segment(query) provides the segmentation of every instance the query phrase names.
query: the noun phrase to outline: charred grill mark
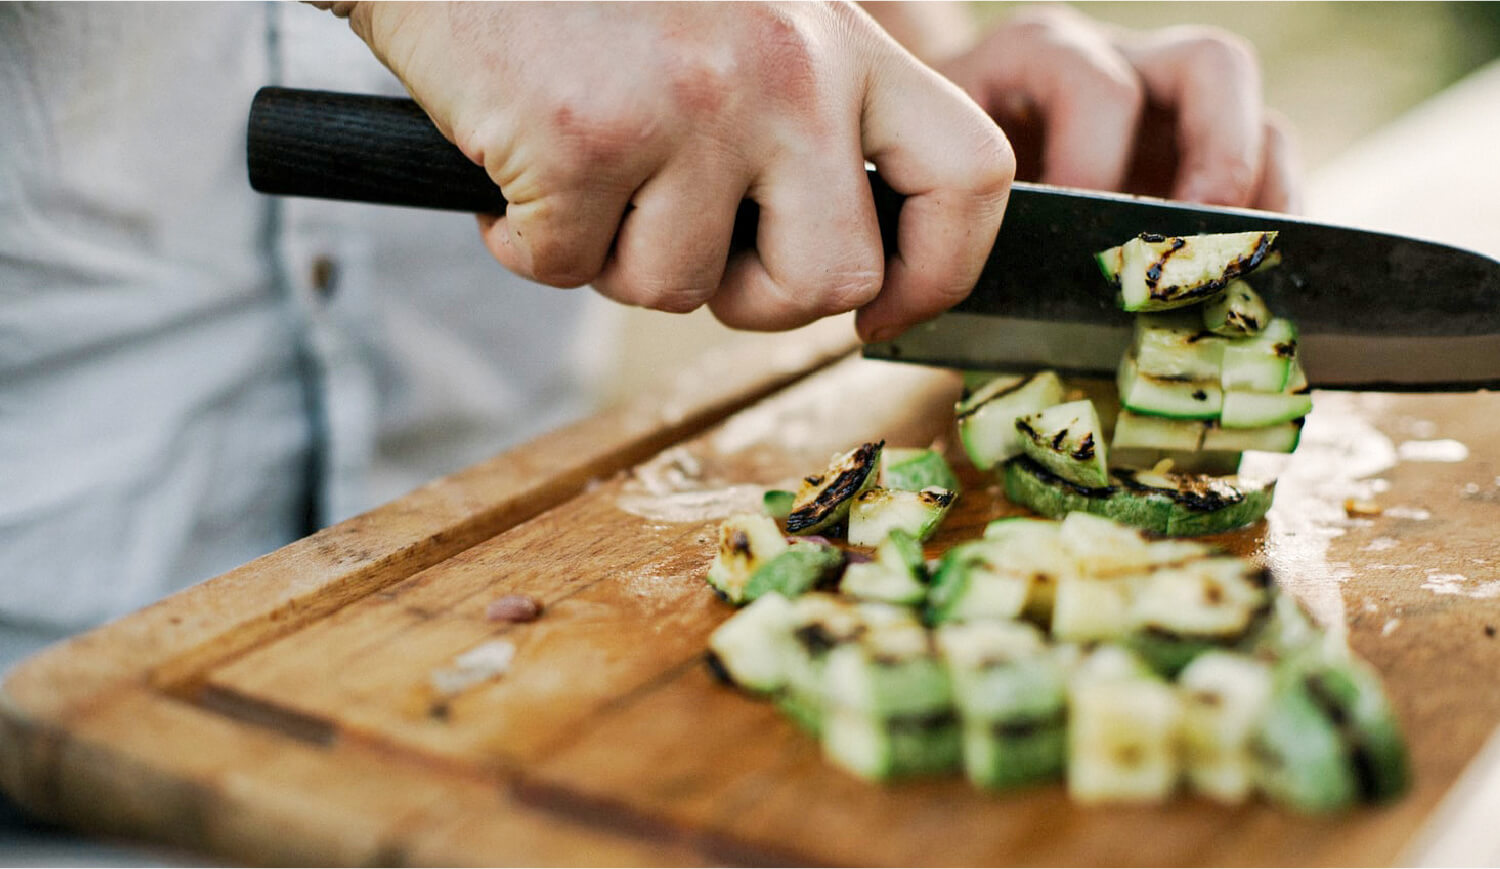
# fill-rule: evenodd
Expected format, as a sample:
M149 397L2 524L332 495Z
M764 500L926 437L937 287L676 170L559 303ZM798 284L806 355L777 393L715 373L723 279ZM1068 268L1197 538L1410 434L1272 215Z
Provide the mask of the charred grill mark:
M711 650L704 654L704 663L714 679L721 684L730 685L736 684L719 655Z
M1141 483L1132 469L1119 469L1114 472L1122 484L1133 491L1162 494L1188 509L1200 512L1211 512L1242 502L1245 497L1243 492L1222 480L1204 475L1190 474L1172 474L1164 475L1177 484L1172 489Z
M951 708L933 712L895 716L888 720L888 726L891 731L906 730L923 731L957 725L957 715Z
M1065 717L1061 709L1049 715L1030 716L994 722L989 731L996 739L1007 740L1018 740L1032 737L1045 730L1056 728L1063 725Z
M949 506L953 501L955 497L953 492L945 490L924 490L919 493L919 500L929 505L940 508Z
M812 486L820 485L823 481L824 477L821 475L809 475L804 478L804 482Z
M1273 345L1273 351L1278 358L1289 359L1294 358L1298 342L1294 341L1283 342Z
M1073 459L1080 461L1087 461L1093 458L1095 454L1095 444L1092 431L1084 436L1078 447L1070 454Z
M1192 398L1197 401L1206 401L1208 397L1207 393L1202 389L1197 389L1190 394Z
M738 555L748 556L752 553L749 539L746 533L742 530L736 529L731 534L728 544L728 548L730 552Z
M1179 237L1171 239L1169 247L1160 253L1158 259L1147 267L1145 276L1147 286L1152 297L1157 297L1157 287L1160 281L1163 268L1174 254L1186 246L1186 239Z
M1192 344L1206 338L1212 338L1217 337L1214 333L1205 329L1200 331L1195 334L1190 336L1186 339L1186 343Z
M1115 486L1098 487L1086 487L1060 477L1045 468L1028 456L1022 456L1012 460L1018 463L1018 467L1044 484L1061 487L1085 497L1101 499L1107 498L1117 491Z
M1065 428L1055 433L1051 440L1050 444L1052 451L1061 451L1064 443L1070 431Z
M848 460L848 467L838 473L834 480L816 494L812 502L793 511L786 519L786 530L791 533L814 527L844 502L851 499L875 470L877 457L885 441L862 444Z
M1214 295L1223 290L1229 282L1253 270L1263 262L1268 253L1273 240L1269 233L1262 233L1251 252L1228 263L1220 276L1201 285L1185 288L1177 286L1159 287L1161 268L1172 255L1185 244L1185 239L1177 238L1172 248L1162 254L1160 259L1147 269L1146 280L1149 298L1160 301L1198 299Z
M1166 240L1166 236L1159 234L1143 232L1138 235L1138 238L1142 241L1148 243L1159 243Z
M1015 423L1015 429L1031 440L1036 441L1041 440L1035 429L1026 422L1024 418L1018 418Z
M826 653L839 644L840 638L831 633L824 624L814 623L797 629L792 636L798 642L809 655L816 657Z

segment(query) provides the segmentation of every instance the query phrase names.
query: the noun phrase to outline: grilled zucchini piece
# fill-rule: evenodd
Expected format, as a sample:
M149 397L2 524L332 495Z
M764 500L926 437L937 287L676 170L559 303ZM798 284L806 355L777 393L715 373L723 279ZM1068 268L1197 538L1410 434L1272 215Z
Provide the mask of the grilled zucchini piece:
M823 744L825 758L860 777L875 779L955 769L961 756L960 735L953 709L949 676L927 630L917 622L895 621L868 629L856 642L845 644L830 653L825 674L825 708L827 715Z
M1182 750L1186 776L1195 791L1222 803L1235 804L1244 802L1254 791L1255 769L1250 748L1251 737L1270 700L1272 687L1271 668L1265 663L1246 656L1213 649L1198 657L1181 672L1177 684L1182 706Z
M730 603L739 604L746 601L745 587L756 570L788 549L788 544L773 519L762 514L744 513L731 516L720 525L718 551L707 573L707 582Z
M1224 349L1220 382L1223 390L1273 393L1281 393L1291 381L1292 364L1296 357L1298 335L1294 323L1284 318L1274 318L1259 334L1242 339L1228 341Z
M786 684L785 663L792 640L791 628L793 613L792 603L781 594L772 592L764 595L737 613L718 627L709 638L709 652L712 668L728 677L734 684L752 692L769 693L781 690Z
M882 441L862 445L846 453L836 456L825 471L805 478L786 521L786 532L793 534L815 534L843 522L846 518L855 497L861 492L873 486L878 478L880 455L884 445Z
M815 588L835 585L845 564L846 554L836 546L806 541L798 541L789 545L787 549L757 568L745 584L743 594L744 601L753 601L770 592L776 592L788 597L796 597Z
M778 707L811 733L817 734L821 727L824 704L824 673L828 656L837 647L855 641L867 628L867 618L855 604L832 594L813 592L793 600L789 628L793 642L787 646L783 664L785 687L777 698Z
M882 467L880 483L884 488L912 491L919 491L932 486L958 494L961 490L959 480L942 454L934 449L911 449L887 448L882 451Z
M982 788L1001 788L1061 777L1066 749L1066 669L1059 656L1047 647L1040 631L1026 622L976 622L942 625L937 636L953 681L954 701L962 722L964 767L969 781Z
M1202 308L1202 326L1208 331L1217 335L1236 338L1258 334L1272 320L1269 308L1259 295L1245 280L1233 280L1227 284L1223 293L1205 302Z
M858 494L849 513L847 537L849 543L862 546L876 546L893 531L902 531L923 542L932 535L949 511L956 497L953 491L932 487L918 491L910 491L872 487Z
M1144 314L1137 317L1131 351L1136 361L1137 369L1143 375L1171 380L1216 381L1220 380L1225 339L1205 330L1201 318L1196 311L1174 311L1158 314Z
M1233 429L1211 424L1204 430L1203 451L1232 451L1236 452L1254 450L1259 451L1289 453L1296 449L1305 420L1300 418L1282 423L1254 428L1243 428Z
M1270 507L1275 484L1260 486L1240 483L1236 478L1117 469L1110 479L1112 485L1102 488L1084 488L1061 478L1024 456L1006 463L1003 481L1008 500L1054 519L1075 511L1090 513L1167 536L1192 536L1223 532L1259 520Z
M1069 713L1067 764L1067 786L1070 797L1082 803L1121 802L1158 802L1171 795L1181 772L1175 749L1181 714L1180 703L1171 686L1153 676L1141 664L1116 673L1113 661L1108 668L1086 660L1070 681L1068 691Z
M1273 802L1307 813L1327 812L1349 807L1359 798L1359 783L1338 728L1314 698L1300 674L1282 665L1275 670L1271 698L1251 739L1250 748L1254 762L1256 784Z
M1379 677L1369 665L1352 654L1332 654L1320 647L1289 659L1280 666L1289 671L1288 678L1299 678L1314 702L1339 730L1362 799L1372 802L1386 802L1404 793L1409 785L1410 774L1407 748L1395 715L1384 694Z
M1107 451L1101 423L1092 401L1085 399L1052 406L1017 419L1014 426L1022 436L1021 445L1025 454L1058 476L1084 487L1108 486Z
M1223 391L1219 382L1208 380L1191 380L1155 377L1141 373L1133 356L1127 353L1122 359L1118 370L1117 383L1121 405L1125 409L1143 415L1186 420L1211 420L1217 418L1222 409Z
M872 600L903 605L919 605L926 599L928 576L921 546L915 538L900 529L891 531L876 548L874 560L849 564L844 570L839 589L845 595L864 600Z
M1029 572L1012 569L1006 561L1000 544L995 541L979 540L953 546L945 553L934 573L932 585L929 591L927 612L930 623L980 619L1014 619L1021 616L1029 598L1033 576Z
M762 509L765 514L776 520L784 520L791 513L796 496L794 492L786 490L772 489L766 491L762 497Z
M1271 231L1172 237L1144 233L1122 245L1118 273L1121 306L1125 311L1138 312L1172 309L1193 304L1216 296L1233 280L1259 267L1270 251L1278 233Z
M1003 376L995 378L956 405L955 411L960 439L970 460L978 470L987 471L1022 451L1021 438L1014 425L1017 418L1062 402L1063 387L1056 373L1049 370L1026 376Z
M1279 425L1304 418L1312 409L1312 398L1308 392L1266 393L1245 392L1232 390L1224 393L1219 425L1224 430L1260 429Z

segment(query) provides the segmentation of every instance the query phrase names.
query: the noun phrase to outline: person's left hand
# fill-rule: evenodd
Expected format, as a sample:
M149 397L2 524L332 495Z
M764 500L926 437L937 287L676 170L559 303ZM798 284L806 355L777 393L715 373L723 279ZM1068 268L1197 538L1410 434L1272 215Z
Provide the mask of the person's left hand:
M1108 28L1066 7L1027 9L993 31L969 51L935 65L937 69L966 90L1003 127L1017 154L1018 178L1066 186L1149 194L1214 204L1289 211L1299 207L1300 170L1286 124L1263 106L1259 65L1247 43L1232 34L1208 27L1184 26L1140 33Z

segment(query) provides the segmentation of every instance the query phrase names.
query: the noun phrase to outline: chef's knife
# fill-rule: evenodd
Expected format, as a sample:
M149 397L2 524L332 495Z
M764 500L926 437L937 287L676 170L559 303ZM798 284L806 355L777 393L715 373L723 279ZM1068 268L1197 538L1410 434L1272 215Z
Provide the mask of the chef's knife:
M1111 377L1130 336L1131 317L1117 308L1114 293L1094 264L1093 254L1144 232L1172 235L1277 229L1283 264L1255 276L1255 284L1274 312L1298 323L1300 354L1312 385L1324 388L1377 388L1410 391L1500 388L1500 262L1484 255L1426 241L1331 225L1284 215L1017 183L1013 189L1001 231L973 293L953 310L890 341L865 346L866 357L1018 372L1052 367L1068 374ZM478 212L504 212L505 199L483 171L443 138L415 102L403 99L265 87L254 99L247 133L251 185L262 192ZM885 242L890 250L902 198L870 173ZM746 202L737 223L738 244L753 242L755 205Z

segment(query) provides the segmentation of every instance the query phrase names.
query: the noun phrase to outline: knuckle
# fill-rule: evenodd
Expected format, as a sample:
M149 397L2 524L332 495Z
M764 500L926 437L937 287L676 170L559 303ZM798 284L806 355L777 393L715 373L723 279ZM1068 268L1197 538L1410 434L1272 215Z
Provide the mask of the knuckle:
M968 172L972 189L983 199L1000 199L1007 195L1015 179L1017 168L1016 156L1009 141L997 126L991 135L987 136L972 153L973 163Z
M683 314L692 312L703 305L712 295L716 287L684 282L677 280L657 278L637 279L627 292L632 304L662 312Z
M1201 27L1192 30L1187 38L1186 49L1195 64L1206 70L1222 73L1254 73L1259 69L1255 51L1249 42L1239 35L1221 29L1209 27Z
M600 269L593 264L584 262L579 256L577 247L555 237L544 236L540 238L533 237L526 242L530 254L532 278L538 282L551 286L563 288L579 287L589 283L598 276Z

